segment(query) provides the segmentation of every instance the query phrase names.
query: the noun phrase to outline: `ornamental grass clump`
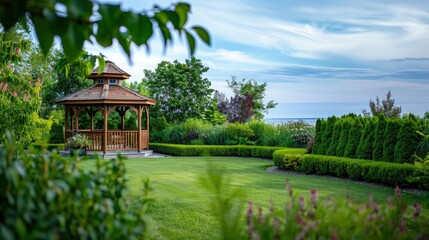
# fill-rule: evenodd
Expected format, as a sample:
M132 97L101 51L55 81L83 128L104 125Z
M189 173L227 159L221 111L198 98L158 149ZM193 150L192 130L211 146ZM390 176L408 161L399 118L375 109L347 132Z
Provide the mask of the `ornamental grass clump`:
M84 148L88 147L92 145L92 140L87 137L86 135L77 134L67 139L67 146L73 148Z
M421 206L417 203L410 207L405 203L397 186L394 197L387 197L387 204L381 204L375 201L370 194L368 202L361 204L355 203L347 194L345 198L334 200L329 197L323 200L319 198L317 190L311 190L309 198L302 197L298 197L294 194L288 180L286 186L288 196L288 200L284 206L284 209L275 209L273 205L265 213L261 207L256 211L253 206L252 202L249 202L246 219L247 235L249 239L427 239L429 236L429 226L428 219L420 214L421 210Z

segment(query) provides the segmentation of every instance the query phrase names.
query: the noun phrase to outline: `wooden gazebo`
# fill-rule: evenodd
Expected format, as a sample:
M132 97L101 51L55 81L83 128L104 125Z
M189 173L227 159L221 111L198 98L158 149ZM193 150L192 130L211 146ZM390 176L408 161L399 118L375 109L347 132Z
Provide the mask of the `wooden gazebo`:
M139 152L144 149L148 149L149 139L149 106L157 104L155 101L121 85L123 81L131 76L118 67L112 61L106 61L105 68L100 75L96 67L88 77L94 81L94 85L83 90L64 97L57 100L56 103L65 105L65 140L76 133L83 134L92 140L92 146L86 149L89 151L102 151L105 155L107 151L130 150L135 150ZM125 118L127 111L131 111L128 115L135 113L134 117L137 121L135 129L126 129ZM114 110L118 113L120 120L120 124L117 124L115 129L109 129L109 124L108 120L109 116ZM95 117L99 120L98 124L94 124ZM89 121L89 123L83 124L84 120ZM81 117L81 123L78 122Z

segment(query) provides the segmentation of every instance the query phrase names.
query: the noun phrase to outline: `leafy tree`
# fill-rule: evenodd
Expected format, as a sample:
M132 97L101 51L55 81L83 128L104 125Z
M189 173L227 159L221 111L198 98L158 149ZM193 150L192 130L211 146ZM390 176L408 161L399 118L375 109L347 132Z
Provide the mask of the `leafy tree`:
M213 97L212 101L211 105L210 105L201 117L202 117L202 119L215 125L220 124L224 124L227 120L226 116L219 112L217 106L217 99Z
M415 154L418 144L421 140L420 135L416 132L418 131L416 120L413 116L408 119L403 119L401 127L399 133L397 142L394 149L394 161L400 163L408 162L409 163L413 163L413 155Z
M239 122L243 123L248 121L253 118L258 119L263 119L264 113L268 113L268 110L274 108L278 104L271 100L266 104L262 101L264 100L267 83L260 84L255 80L246 80L245 78L239 81L233 76L230 82L227 79L228 87L233 91L233 96L228 100L223 93L215 92L215 97L218 101L218 110L226 116L229 122Z
M45 133L50 129L51 122L43 119L39 117L38 113L41 103L40 93L41 89L41 79L34 77L30 68L23 62L24 56L30 52L31 47L28 37L17 28L12 28L5 32L0 32L0 91L0 134L3 137L7 129L14 132L18 141L24 144L27 144L33 141L40 140Z
M386 130L386 118L383 114L381 116L377 118L376 125L376 127L374 137L373 150L372 159L375 160L379 161L383 160L383 152L384 138L384 134Z
M6 0L0 2L0 22L6 30L11 29L18 21L27 26L28 22L33 25L42 50L46 55L52 47L55 35L60 38L66 56L72 60L77 59L82 53L84 41L95 42L104 47L111 46L116 39L123 51L130 57L130 47L132 43L138 46L144 45L149 48L149 41L157 27L160 31L164 47L173 42L172 32L175 31L181 36L185 34L190 53L194 53L196 43L194 35L196 34L206 44L210 45L210 37L207 31L201 26L186 27L186 25L191 8L189 4L180 2L163 9L156 4L152 9L138 13L131 11L123 11L120 5L87 0L76 0L64 1L58 0L46 1L24 0Z
M244 95L235 95L228 100L224 94L216 91L214 96L218 103L217 107L220 112L225 115L228 122L235 123L235 122L244 123L249 121L255 114L253 108L255 104L254 99L253 101L253 96L246 92Z
M368 117L372 115L373 116L385 115L388 118L400 118L401 112L401 107L394 106L395 100L391 98L391 91L389 90L387 94L385 99L380 102L380 101L377 95L375 103L371 98L369 105L370 107L370 112L369 112L365 109L362 110L363 115Z
M67 65L67 67L60 67L67 62L69 61L63 52L58 50L53 53L53 64L57 70L53 80L45 81L42 96L43 100L42 107L42 115L45 116L49 115L50 112L58 107L55 102L58 98L66 96L81 90L92 85L92 80L87 79L86 77L88 73L91 69L92 64L88 58L80 58Z
M155 71L148 70L144 70L144 75L143 82L151 97L157 101L157 105L151 110L151 116L157 118L163 116L169 122L183 122L189 118L197 118L204 114L211 105L211 96L213 91L210 87L212 82L202 76L209 68L204 66L200 60L193 57L182 63L176 60L172 63L167 61L163 61L159 63Z
M393 162L394 160L394 154L395 146L398 140L398 132L401 127L399 120L393 119L391 119L387 121L386 129L384 134L383 151L383 161L389 162Z

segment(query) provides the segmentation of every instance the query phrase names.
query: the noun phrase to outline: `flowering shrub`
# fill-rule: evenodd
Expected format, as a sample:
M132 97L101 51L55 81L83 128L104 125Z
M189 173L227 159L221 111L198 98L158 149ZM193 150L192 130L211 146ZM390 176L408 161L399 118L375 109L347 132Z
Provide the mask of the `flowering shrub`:
M277 210L272 206L264 214L261 207L256 212L251 201L248 203L248 207L246 219L248 238L253 239L426 239L429 235L429 223L427 218L420 216L421 206L417 203L410 208L403 200L398 186L395 191L395 197L387 197L387 204L378 204L370 195L368 202L361 204L357 204L347 195L345 199L333 200L328 197L326 200L320 200L316 189L311 190L309 199L295 196L289 183L287 182L286 186L289 198L283 210Z
M88 147L92 145L92 140L87 137L87 136L79 134L77 134L67 139L67 146L71 147L72 148L83 148Z

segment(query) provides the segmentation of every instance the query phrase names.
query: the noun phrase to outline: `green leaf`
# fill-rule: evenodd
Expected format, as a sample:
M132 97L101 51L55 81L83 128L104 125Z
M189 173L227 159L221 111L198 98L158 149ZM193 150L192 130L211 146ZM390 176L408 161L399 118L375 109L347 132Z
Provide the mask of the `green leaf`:
M195 47L195 38L187 31L185 31L188 42L189 52L190 50L190 55L194 55Z
M129 59L131 54L130 51L130 41L128 40L128 36L130 36L126 33L122 33L117 36L117 39L125 53L126 53L128 57Z
M180 29L179 25L180 23L180 19L177 13L173 11L164 11L169 20L173 25L175 29L179 30Z
M70 23L65 26L66 30L66 32L62 33L60 36L62 41L64 52L71 62L75 60L79 57L82 52L82 50L85 38L84 35L84 29Z
M48 54L48 53L52 46L54 38L54 33L51 32L49 24L45 19L37 17L36 16L33 20L36 32L36 34L38 38L40 46L42 50L45 55Z
M198 26L195 26L191 28L197 33L197 34L200 38L202 40L208 45L210 46L211 44L211 39L209 34L207 30L202 27Z
M178 26L181 30L187 21L188 14L190 11L190 5L186 3L179 3L175 5L175 10L179 18L179 22Z
M93 2L91 1L84 1L80 0L82 1L70 1L69 5L68 3L67 11L69 16L77 18L82 18L89 19L93 13L92 11L93 7Z
M119 5L99 4L99 13L101 16L101 20L97 21L97 30L96 39L99 44L104 47L111 46L115 37L119 34L119 29L122 23L117 20L122 18L122 12Z
M153 34L153 27L152 23L148 17L144 15L140 15L135 13L129 12L131 13L126 14L125 21L125 25L127 28L129 32L132 37L133 42L138 46L140 46L144 44L146 44L149 39Z
M98 61L99 65L98 74L104 73L103 72L103 71L105 67L105 59L101 56L97 56Z

